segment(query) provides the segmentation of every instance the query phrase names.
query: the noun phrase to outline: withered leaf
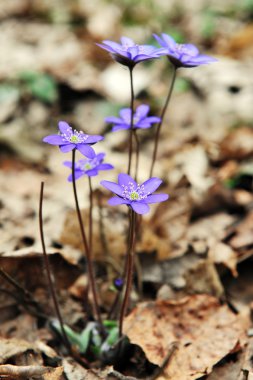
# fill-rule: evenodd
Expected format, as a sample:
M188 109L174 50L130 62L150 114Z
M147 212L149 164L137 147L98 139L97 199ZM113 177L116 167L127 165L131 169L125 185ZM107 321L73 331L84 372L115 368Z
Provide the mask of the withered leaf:
M148 360L157 365L161 366L165 358L170 345L176 341L178 344L178 348L173 355L169 364L165 367L164 372L158 379L185 380L196 379L211 372L213 366L225 356L241 346L237 344L243 336L243 328L240 319L231 312L226 305L221 305L217 299L211 296L205 295L194 295L176 302L162 301L151 302L139 304L125 320L124 328L124 332L129 338L132 343L141 346Z

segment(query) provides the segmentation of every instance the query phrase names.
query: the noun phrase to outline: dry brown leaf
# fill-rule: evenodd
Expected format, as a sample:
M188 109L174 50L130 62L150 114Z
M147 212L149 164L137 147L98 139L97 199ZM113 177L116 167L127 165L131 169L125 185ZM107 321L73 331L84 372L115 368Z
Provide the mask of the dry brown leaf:
M14 379L15 378L24 379L29 379L35 377L39 377L40 379L47 380L63 380L62 374L63 372L63 368L61 367L56 368L34 365L20 366L10 365L12 364L8 364L4 365L0 365L0 376L4 378Z
M22 354L23 354L28 351L31 353L33 352L36 355L38 351L34 344L20 339L8 339L0 338L0 364L5 364L8 359L13 358Z
M239 361L235 361L235 362L231 360L224 364L220 366L215 367L211 374L208 376L206 380L238 380L241 370L241 362Z
M110 372L110 367L108 367L103 370L98 370L86 369L84 368L72 359L70 358L65 358L62 360L62 364L64 368L64 373L67 379L68 380L100 380L107 379Z
M178 302L161 301L139 304L125 320L124 328L124 332L129 338L132 343L141 346L148 360L157 365L161 366L166 356L168 349L172 342L178 342L178 349L173 355L168 366L164 369L164 375L159 376L159 380L169 379L178 380L185 380L196 379L210 372L215 364L228 354L239 348L238 343L244 334L242 325L238 317L233 314L225 305L222 306L216 298L206 295L195 295L186 298Z
M229 268L234 277L238 275L236 267L237 267L237 255L235 251L229 246L226 244L219 242L218 243L211 247L208 253L208 255L211 261L216 264L223 264L228 268Z
M220 159L236 159L240 160L252 156L253 150L253 132L252 128L242 127L231 132L223 141L220 146Z
M234 230L235 234L229 242L233 248L238 249L248 246L251 246L253 243L253 212L252 212L248 214L246 218L244 218L238 226L236 226Z

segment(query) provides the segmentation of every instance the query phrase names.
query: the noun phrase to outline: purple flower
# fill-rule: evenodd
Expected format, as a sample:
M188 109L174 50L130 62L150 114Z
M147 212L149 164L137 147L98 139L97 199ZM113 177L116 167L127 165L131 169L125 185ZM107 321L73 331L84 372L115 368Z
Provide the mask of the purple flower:
M109 164L103 163L105 153L98 153L94 158L90 159L82 159L75 163L75 179L77 179L83 176L83 175L92 176L97 176L99 170L109 170L114 168L113 166ZM65 161L63 164L68 167L72 169L72 162L70 161ZM70 174L68 178L68 181L72 182L73 181L72 174Z
M52 145L58 145L61 151L65 153L71 151L75 149L79 150L83 155L93 159L96 155L94 149L90 145L102 140L103 140L103 137L98 135L88 135L81 131L77 131L72 129L66 121L60 121L58 125L59 129L59 134L51 135L44 137L43 141Z
M104 40L102 44L96 44L110 53L111 53L111 56L118 62L124 65L132 68L139 62L155 58L159 58L164 50L150 45L139 45L135 44L133 40L127 37L121 37L121 44L112 41Z
M149 113L150 107L147 105L141 105L137 107L136 111L133 116L133 128L136 129L138 128L143 129L149 128L151 127L153 123L157 123L161 121L162 120L158 117L153 116L147 117L148 111ZM112 131L115 131L123 129L130 129L131 125L131 109L129 108L124 108L119 112L120 118L112 116L110 117L105 118L105 121L109 123L115 124L113 128L112 127Z
M124 284L124 280L121 278L115 278L113 282L114 286L117 290L122 290Z
M169 196L166 194L152 194L160 185L163 181L155 177L151 178L140 185L130 176L126 174L121 173L118 177L118 183L107 181L101 181L101 185L118 195L109 199L108 203L113 206L125 204L132 208L136 213L141 214L146 214L150 209L148 204L161 202L167 200Z
M154 34L154 36L159 44L165 49L165 53L162 55L167 55L172 64L177 68L182 67L193 67L214 62L218 60L207 55L203 55L199 53L197 47L191 44L180 44L176 43L172 37L168 35L163 33L160 37Z

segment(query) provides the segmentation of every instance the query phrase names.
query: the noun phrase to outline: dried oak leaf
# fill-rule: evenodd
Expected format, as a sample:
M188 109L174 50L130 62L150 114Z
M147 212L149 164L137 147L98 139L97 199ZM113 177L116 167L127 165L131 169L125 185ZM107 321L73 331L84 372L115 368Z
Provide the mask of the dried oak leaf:
M125 320L124 328L124 332L129 338L132 343L141 346L148 360L153 363L160 366L162 365L171 344L176 341L178 344L178 348L172 356L162 375L157 378L160 380L168 379L179 380L185 380L196 379L211 372L213 366L228 354L240 348L240 342L242 342L244 332L240 319L231 312L226 305L220 305L219 301L214 297L206 295L193 295L176 302L170 301L159 301L139 304Z

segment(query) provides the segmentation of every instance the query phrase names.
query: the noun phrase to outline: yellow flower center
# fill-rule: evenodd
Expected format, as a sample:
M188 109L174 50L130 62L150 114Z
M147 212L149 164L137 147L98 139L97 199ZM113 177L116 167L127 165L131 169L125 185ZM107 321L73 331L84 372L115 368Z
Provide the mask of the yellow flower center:
M133 200L138 200L139 198L139 194L138 193L134 191L134 193L133 191L130 195L130 199Z
M72 135L70 139L71 142L75 143L79 142L78 136L74 135Z

